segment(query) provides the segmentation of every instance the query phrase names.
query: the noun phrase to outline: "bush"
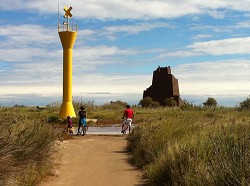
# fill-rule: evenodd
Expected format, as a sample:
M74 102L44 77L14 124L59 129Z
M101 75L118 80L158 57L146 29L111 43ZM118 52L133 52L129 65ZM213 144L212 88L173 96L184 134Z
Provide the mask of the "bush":
M204 106L213 107L211 106L216 107L217 106L217 102L214 98L210 97L208 97L207 101L203 102L203 103Z
M161 105L157 102L153 101L154 100L150 97L145 97L147 98L142 98L144 99L140 100L139 105L141 105L143 107L158 107Z
M248 98L240 103L240 109L245 110L250 110L250 95Z
M105 105L99 106L103 109L111 109L115 110L120 109L124 109L126 107L127 103L128 102L124 102L122 101L118 100L116 101L112 101L109 103L103 104Z
M183 103L180 108L183 110L192 110L195 106L187 100L183 100Z
M166 98L164 101L164 105L168 107L173 107L177 106L177 102L175 101L173 97L169 98Z

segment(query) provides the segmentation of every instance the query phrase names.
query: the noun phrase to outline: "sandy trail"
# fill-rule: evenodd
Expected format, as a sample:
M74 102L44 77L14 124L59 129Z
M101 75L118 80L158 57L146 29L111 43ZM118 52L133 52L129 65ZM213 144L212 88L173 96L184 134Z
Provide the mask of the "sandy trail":
M129 156L126 150L126 146L127 142L125 136L108 136L88 135L83 136L73 136L74 139L66 141L62 146L64 147L59 152L61 155L61 161L56 171L56 176L51 177L44 183L42 183L42 186L103 186L126 186L143 185L142 176L142 171L136 168L128 163Z

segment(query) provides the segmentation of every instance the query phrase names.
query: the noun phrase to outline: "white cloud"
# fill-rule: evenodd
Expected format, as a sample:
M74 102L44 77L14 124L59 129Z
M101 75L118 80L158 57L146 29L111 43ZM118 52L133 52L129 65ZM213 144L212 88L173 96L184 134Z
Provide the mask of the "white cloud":
M109 46L101 45L99 46L94 47L90 47L80 48L80 47L75 49L74 58L78 61L80 61L82 58L86 62L95 60L96 62L102 58L110 56L121 55L128 55L135 54L135 51L128 49L121 49L115 46Z
M32 24L33 25L26 24L21 25L6 25L0 27L0 36L4 42L3 41L0 47L1 61L16 62L36 62L41 61L54 60L58 56L58 51L50 52L52 47L56 49L61 46L60 40L56 32L50 28ZM47 47L50 46L50 48Z
M160 63L168 61L168 57L173 57L174 61L180 57L188 57L187 61L191 61L193 56L198 56L203 60L209 60L209 55L219 56L238 54L249 54L249 47L250 37L232 37L232 33L239 36L245 34L240 32L235 33L236 29L249 28L249 21L240 21L234 25L216 26L211 26L199 22L203 20L200 15L209 15L216 19L232 18L231 10L250 11L250 1L241 0L237 1L220 0L216 1L170 0L156 0L152 1L144 0L109 0L95 1L87 0L77 1L59 0L60 6L60 15L63 16L63 5L72 6L73 19L84 19L82 23L83 27L85 23L89 24L91 19L101 19L100 25L93 24L93 29L78 30L78 37L73 52L73 93L90 96L95 93L108 92L108 95L127 96L123 93L130 93L139 97L146 88L151 85L152 75L136 75L141 70L137 67L144 66L142 74L157 63L156 55L160 54ZM0 98L18 95L22 97L26 94L30 95L54 97L62 95L62 49L56 28L27 23L16 25L0 25L0 36L2 43L0 50L1 55ZM181 94L196 96L212 95L229 96L249 94L249 60L236 59L225 61L185 64L177 66L175 75L179 80ZM41 24L47 25L48 17L57 15L57 2L49 0L1 0L0 8L5 14L4 19L8 20L7 15L12 10L18 10L41 15L45 20ZM179 34L177 38L182 34L185 41L176 40L173 44L152 41L153 49L148 46L143 46L137 43L136 37L141 32L149 32L159 28L171 28L174 33ZM191 20L196 18L198 26L192 24L192 30L186 34L175 29L172 24L176 22L186 28L186 19L175 19L171 23L161 21L153 22L148 19L166 18L171 19L191 15ZM206 39L210 41L185 44L190 38L199 41ZM134 34L131 38L136 39L125 41L120 37L124 35L129 39L130 34ZM116 25L116 19L128 19L127 25L121 21ZM132 72L126 73L127 66L132 67ZM224 36L221 32L231 34L231 39L228 35ZM219 40L214 40L212 36L218 36ZM28 17L29 22L34 21L32 17ZM117 67L120 74L114 72ZM236 19L242 18L240 13ZM112 22L104 22L106 18ZM122 48L123 45L132 48ZM111 23L116 26L107 26ZM142 23L140 19L147 20ZM171 34L169 31L163 34ZM52 20L48 20L50 25ZM193 36L194 32L198 35Z
M183 64L175 67L174 74L179 81L180 91L182 94L193 95L205 95L228 96L245 96L249 95L250 89L250 76L249 72L250 66L250 60L245 60L235 59L233 60L217 61L211 62L193 63Z
M192 50L192 51L204 53L203 54L221 55L228 54L249 54L250 52L249 46L250 38L250 37L245 37L243 38L231 38L219 40L215 40L206 42L196 42L193 44L188 46L187 48Z
M45 94L43 95L52 94L58 94L58 87L62 86L62 56L63 54L59 38L56 32L37 25L28 25L13 26L9 25L0 27L0 36L5 38L4 46L2 44L0 48L1 56L1 61L3 61L5 65L1 70L0 76L1 80L0 84L1 88L1 95L10 94ZM110 65L118 62L111 58L117 56L121 59L121 56L129 56L137 53L136 51L129 49L122 49L116 46L108 46L102 45L90 47L82 45L78 45L73 51L73 68L74 76L76 79L81 79L83 72L91 74L101 65L104 66ZM100 87L95 91L102 91L102 87L106 89L112 84L107 77L103 75L103 77L98 78L100 80L107 79L100 85L98 84L93 87ZM96 32L91 30L85 30L80 33L91 37ZM119 60L120 64L125 63L125 61ZM88 74L84 74L84 78L88 78ZM78 82L80 86L83 82ZM90 88L91 88L93 84L89 84ZM55 88L50 88L52 84ZM90 77L91 79L95 79L94 77ZM120 83L115 85L120 86ZM46 90L46 85L49 88ZM28 27L30 30L26 31ZM124 88L118 88L122 90Z
M25 39L29 38L28 45L33 42L38 42L41 40L48 40L48 43L44 42L44 45L57 42L49 39L53 36L42 38L43 34L39 33L30 39L28 34L21 34L21 38L18 38L16 32L11 32L9 36L6 31L9 26L0 31L0 35L6 37L8 41L15 41L17 48L0 49L2 54L2 60L13 62L19 61L19 63L12 64L12 72L15 76L8 74L8 70L2 70L1 74L6 74L6 76L1 76L1 94L4 95L8 93L17 93L21 86L24 88L18 93L23 94L60 95L62 83L62 51L58 40L57 45L60 49L49 51L42 48L36 48L20 47L20 43L25 42ZM112 57L119 56L120 60L124 56L131 56L139 53L139 51L128 49L122 49L116 46L109 46L102 45L93 47L78 47L73 50L74 68L74 79L73 86L74 92L103 92L120 93L129 92L138 94L151 85L151 76L121 75L117 74L107 75L94 73L94 71L102 65L104 66L119 62ZM244 95L249 91L247 87L250 87L248 82L250 78L246 69L250 69L248 60L233 60L231 61L224 61L188 64L182 65L177 67L177 77L180 82L180 87L182 92L189 95L224 94L230 95L239 92ZM170 56L189 56L209 54L215 55L219 55L237 53L242 54L249 53L248 46L250 37L244 38L233 38L203 42L197 42L188 46L186 51L178 51L166 54ZM113 32L128 32L129 30L133 33L139 32L145 30L156 28L159 24L149 26L145 24L141 27L143 28L126 26L120 28L116 27L109 28ZM42 28L33 25L33 32ZM26 26L22 25L16 29L22 31ZM95 33L91 31L86 31L90 36ZM237 76L231 76L237 71ZM11 85L6 87L6 82ZM35 61L36 58L40 60ZM124 63L127 61L123 59Z
M89 0L75 1L59 0L61 13L64 5L70 6L74 7L72 13L77 19L86 18L113 19L131 19L129 18L138 19L165 18L174 18L186 15L202 14L207 13L217 18L221 18L224 16L224 12L219 12L218 9L229 9L241 11L250 11L250 2L245 0L231 1L226 0L208 1L178 0L180 1L170 0L164 0L166 1L158 0L151 1L145 0L126 0L128 1L120 0L111 0L93 1ZM0 10L17 10L34 11L38 11L42 14L55 14L57 11L57 2L49 0L1 0Z
M78 37L81 41L81 39L85 41L86 40L91 40L89 41L94 40L98 40L94 37L99 34L98 31L89 29L84 29L82 30L78 30L77 39Z
M85 95L89 96L93 93L93 98L95 97L95 93L101 94L99 93L104 92L111 94L119 94L124 96L127 94L138 94L142 95L143 90L149 86L152 77L147 75L134 75L129 76L118 74L107 75L101 74L93 74L95 73L88 74L86 73L80 76L73 76L73 95L79 95L83 96ZM10 97L13 95L17 96L18 95L31 94L35 94L41 97L51 96L55 96L59 97L62 96L62 82L55 82L51 85L46 84L38 82L32 84L32 82L20 80L20 82L14 82L14 84L2 85L0 84L1 91L0 93L1 97Z
M186 49L177 50L172 52L170 51L165 52L159 55L159 58L174 57L189 57L193 56L212 55L223 55L244 54L250 54L250 50L249 45L250 41L250 37L241 37L237 38L230 38L218 40L214 40L202 42L195 42L192 44L187 46Z
M179 58L187 57L198 56L203 54L200 52L195 51L191 50L177 50L172 52L166 51L162 52L159 56L159 58L163 59L169 57L181 57Z
M197 40L210 38L213 36L210 34L198 34L199 35L196 35L192 38L195 40Z
M13 46L21 48L22 47L26 47L32 45L41 46L58 43L59 39L60 38L56 35L57 33L52 28L39 25L29 24L23 24L21 25L4 25L0 27L0 36L4 38L5 38L5 40L4 47L9 46ZM0 46L3 47L3 46L4 45Z
M96 41L101 38L106 38L109 40L114 40L119 39L119 38L118 34L123 33L121 34L129 35L133 35L138 34L142 32L148 32L154 30L154 29L163 28L169 29L170 28L174 28L174 26L168 23L164 22L143 22L145 21L137 23L133 23L131 22L126 24L122 24L110 26L105 26L97 30L84 29L78 31L78 36L79 40L88 41Z
M25 85L5 86L0 86L1 88L1 97L3 96L7 97L11 97L13 95L18 95L31 94L35 94L41 96L55 96L62 95L62 86L54 86L56 85L50 86L46 85L42 86L43 85L36 86L29 84Z
M75 93L80 92L88 93L89 92L100 92L119 93L133 93L142 94L143 90L145 90L148 86L149 88L152 79L151 75L129 75L129 76L125 74L113 74L109 75L99 74L90 73L92 74L86 74L85 73L83 77L74 78L74 82L72 82L76 85L72 87Z
M38 48L27 47L23 48L4 48L0 49L1 56L1 60L3 61L14 62L38 62L42 61L55 60L57 57L59 53L59 51L56 51L52 53L49 49L42 48Z
M213 10L208 10L207 13L209 15L212 17L214 17L216 19L224 19L227 14L227 11L223 11Z
M22 95L26 94L40 96L61 96L62 84L62 51L60 41L57 41L57 47L51 50L48 46L55 42L46 37L42 38L43 34L37 34L33 37L29 37L29 33L22 33L19 39L17 33L25 30L26 25L22 25L17 28L18 32L12 32L8 35L6 31L10 28L13 29L13 26L4 27L0 33L0 35L6 38L6 44L0 48L1 58L8 65L1 70L0 81L1 93L1 97L10 97L13 95ZM133 77L126 77L126 75L121 75L113 74L112 76L101 74L90 75L101 65L106 66L116 62L112 57L117 56L127 56L135 54L136 51L128 49L121 49L115 46L111 46L99 45L101 46L86 47L79 46L73 50L73 68L74 76L73 87L76 92L82 91L83 84L88 87L87 92L99 92L104 90L115 93L120 93L123 91L140 92L138 88L143 86L136 84L131 78ZM33 47L32 44L36 46L36 42L41 40L48 40L48 42L44 42L44 46L38 47ZM33 33L42 28L38 26L33 26ZM135 77L135 81L139 78L139 82L142 82L141 77ZM95 33L88 30L87 34L91 35ZM131 84L130 88L126 88L127 84ZM21 46L23 42L26 47ZM127 78L128 82L125 81ZM83 89L86 90L85 86Z
M125 32L131 34L136 34L143 31L148 31L157 28L169 28L174 27L169 24L164 22L156 22L150 23L146 22L144 23L140 23L133 25L128 25L110 26L103 29L109 32Z
M250 21L240 21L242 22L238 22L235 26L232 27L237 29L244 28L250 28Z

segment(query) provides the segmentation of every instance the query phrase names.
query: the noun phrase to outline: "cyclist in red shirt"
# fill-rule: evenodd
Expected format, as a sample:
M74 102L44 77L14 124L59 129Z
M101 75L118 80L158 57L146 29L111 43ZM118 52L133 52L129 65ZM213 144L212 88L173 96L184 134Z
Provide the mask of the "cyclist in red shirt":
M123 130L124 125L128 125L129 129L129 134L131 130L132 118L134 117L134 113L132 109L131 110L130 105L126 105L126 110L125 108L124 113L122 119L124 119L122 126L122 130L121 133L122 133L126 132Z

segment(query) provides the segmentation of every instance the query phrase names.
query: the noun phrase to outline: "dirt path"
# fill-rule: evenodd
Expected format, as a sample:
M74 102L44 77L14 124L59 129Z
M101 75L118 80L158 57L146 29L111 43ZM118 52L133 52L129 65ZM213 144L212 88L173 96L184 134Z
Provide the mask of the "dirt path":
M134 167L128 163L129 156L126 150L126 146L127 142L124 136L107 136L87 135L85 136L77 136L73 139L65 142L62 146L63 147L60 151L61 155L61 161L56 172L56 176L52 177L41 185L44 186L105 186L127 186L142 185L142 172Z

